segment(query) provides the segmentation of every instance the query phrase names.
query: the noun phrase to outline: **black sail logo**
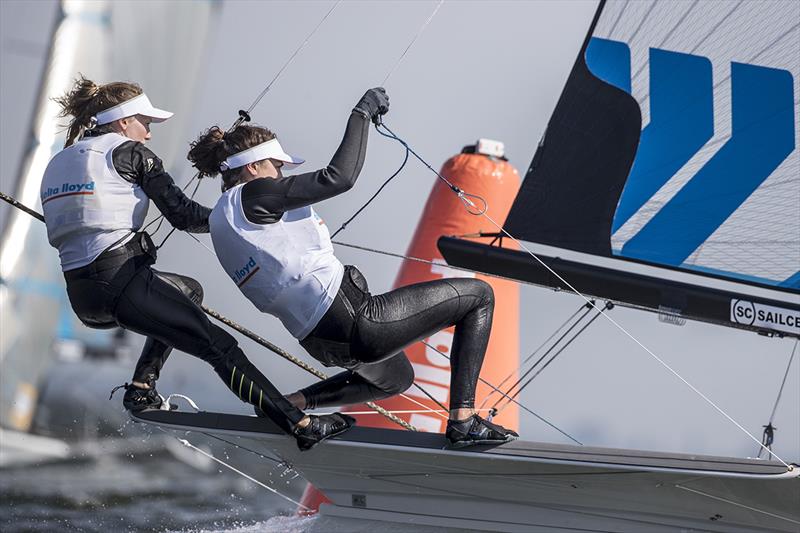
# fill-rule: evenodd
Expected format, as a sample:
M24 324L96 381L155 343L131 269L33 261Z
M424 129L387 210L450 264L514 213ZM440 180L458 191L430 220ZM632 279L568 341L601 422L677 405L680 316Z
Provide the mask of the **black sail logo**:
M743 300L731 300L731 321L740 324L796 334L800 334L800 309L795 308L791 309L779 307Z
M749 325L753 325L756 318L756 312L755 303L741 300L734 300L732 303L732 321L742 324Z

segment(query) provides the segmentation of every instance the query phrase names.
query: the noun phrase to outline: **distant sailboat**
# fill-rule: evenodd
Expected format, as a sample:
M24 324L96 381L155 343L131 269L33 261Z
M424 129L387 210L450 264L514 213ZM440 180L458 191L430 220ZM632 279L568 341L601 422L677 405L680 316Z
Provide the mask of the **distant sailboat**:
M50 99L69 90L78 72L100 83L118 79L134 79L162 99L163 106L177 113L169 128L184 129L189 119L192 99L173 87L193 84L202 67L203 45L218 7L210 2L197 4L168 2L154 3L144 11L133 3L104 1L86 2L63 0L59 4L46 65L40 85L28 142L13 193L20 202L31 207L39 205L39 189L43 171L51 157L63 146L64 132L60 131L57 104ZM66 402L65 394L76 389L63 374L52 373L60 349L79 359L84 346L112 353L118 341L111 332L94 330L82 326L70 309L56 252L48 245L44 226L23 212L11 209L2 237L0 253L0 433L0 466L71 457L68 445L59 440L29 434L36 429L37 410L43 401L43 391L59 389L59 396L46 411L57 423L48 428L48 434L79 436L84 433L61 431L65 419L72 420L75 413L64 413L75 407L83 412L82 402ZM156 151L167 161L174 161L185 146L179 135L166 135L156 143ZM147 27L158 32L158 25L164 25L162 33L173 38L169 53L165 53L162 41L143 39L136 28ZM91 384L84 383L80 389L90 388ZM181 19L181 26L171 23Z
M601 2L561 97L503 229L527 242L557 277L524 252L458 238L441 238L439 247L449 263L550 287L569 289L565 281L585 295L656 313L668 323L695 320L772 336L800 338L800 154L797 147L800 10L795 2L632 2L617 0ZM217 435L230 444L272 456L297 469L333 501L321 511L330 515L430 525L512 531L588 530L593 531L797 531L800 524L800 466L773 461L521 442L490 449L445 450L442 435L360 427L305 454L267 420L224 414L145 411L133 418L180 433L188 431Z

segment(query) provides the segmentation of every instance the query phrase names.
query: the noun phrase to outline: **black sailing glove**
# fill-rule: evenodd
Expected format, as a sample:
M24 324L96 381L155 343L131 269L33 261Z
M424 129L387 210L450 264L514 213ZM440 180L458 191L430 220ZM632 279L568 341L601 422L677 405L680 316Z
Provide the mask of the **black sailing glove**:
M387 113L389 108L389 98L384 88L379 87L368 90L357 104L354 109L364 114L377 124L379 117Z

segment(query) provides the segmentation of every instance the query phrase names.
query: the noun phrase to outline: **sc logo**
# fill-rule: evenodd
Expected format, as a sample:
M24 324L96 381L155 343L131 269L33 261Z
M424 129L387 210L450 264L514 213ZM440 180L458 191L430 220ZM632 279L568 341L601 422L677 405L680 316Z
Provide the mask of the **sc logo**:
M740 300L736 300L733 304L732 312L734 321L741 324L751 325L755 322L756 314L754 303Z

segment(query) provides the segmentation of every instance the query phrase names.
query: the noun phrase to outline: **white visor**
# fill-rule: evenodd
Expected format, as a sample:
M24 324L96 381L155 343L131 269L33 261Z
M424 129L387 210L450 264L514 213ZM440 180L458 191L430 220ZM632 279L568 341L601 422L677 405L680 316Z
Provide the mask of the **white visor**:
M306 160L289 155L285 152L276 138L270 140L230 156L220 164L220 171L224 171L240 167L255 162L267 159L274 159L284 162L287 169L291 169L303 163Z
M154 123L162 122L173 116L173 113L156 108L152 105L146 94L142 94L96 114L96 125L102 125L110 123L116 120L140 114L151 118Z

